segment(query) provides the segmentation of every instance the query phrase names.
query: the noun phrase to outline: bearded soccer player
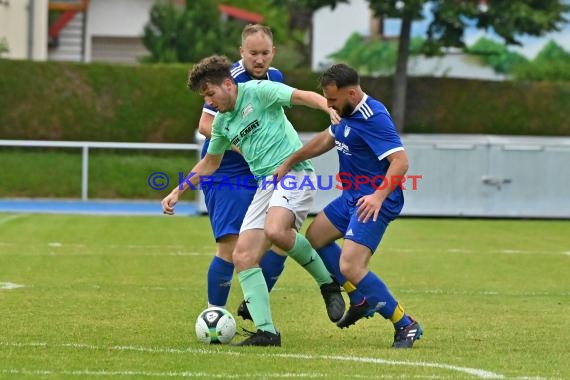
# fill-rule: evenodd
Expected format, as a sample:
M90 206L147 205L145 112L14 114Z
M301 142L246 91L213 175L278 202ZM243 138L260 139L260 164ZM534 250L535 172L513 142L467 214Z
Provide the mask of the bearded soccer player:
M392 348L411 348L416 340L420 339L423 331L418 322L408 315L390 292L384 281L368 268L369 262L377 248L390 222L397 218L403 208L404 200L401 184L408 168L408 157L388 111L382 103L363 92L357 72L346 64L336 64L322 74L320 84L329 107L335 109L342 118L340 123L334 123L286 160L275 172L278 178L283 177L297 163L322 154L336 147L339 158L339 173L342 177L343 190L340 196L331 202L320 212L309 226L306 236L326 264L329 271L342 283L348 279L366 299L358 304L352 302L347 312L337 324L341 328L350 326L360 319L370 317L376 312L393 323L395 331ZM344 238L342 249L335 243L338 238Z

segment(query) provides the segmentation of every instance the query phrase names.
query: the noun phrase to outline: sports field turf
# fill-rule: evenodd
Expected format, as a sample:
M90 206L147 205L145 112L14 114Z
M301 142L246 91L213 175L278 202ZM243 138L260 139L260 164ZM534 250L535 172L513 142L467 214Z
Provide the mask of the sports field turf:
M426 332L412 350L391 350L392 326L380 317L362 321L345 331L329 323L316 283L290 259L271 297L275 323L283 336L282 348L252 348L199 344L194 335L194 319L206 305L205 279L214 244L206 217L143 217L0 214L0 378L12 379L189 378L239 378L258 379L287 378L364 379L390 378L415 379L500 378L539 379L570 378L570 221L464 220L403 218L392 224L371 266L384 279L407 310L420 321ZM234 312L242 297L235 275L228 308ZM253 329L253 324L239 320L238 326Z

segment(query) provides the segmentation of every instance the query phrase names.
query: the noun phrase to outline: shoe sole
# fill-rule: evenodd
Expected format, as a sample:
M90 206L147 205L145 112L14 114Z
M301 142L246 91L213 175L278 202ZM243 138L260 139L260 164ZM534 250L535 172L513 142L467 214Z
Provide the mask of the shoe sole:
M230 346L241 347L281 347L281 344L245 344L243 345L239 343L235 343L237 344L230 344Z
M357 324L355 323L362 319L369 319L373 317L374 313L374 311L372 311L372 313L363 316L355 320L350 323L345 325L346 324L341 325L340 322L342 321L338 321L337 323L337 327L342 328L340 329L348 328L351 326Z

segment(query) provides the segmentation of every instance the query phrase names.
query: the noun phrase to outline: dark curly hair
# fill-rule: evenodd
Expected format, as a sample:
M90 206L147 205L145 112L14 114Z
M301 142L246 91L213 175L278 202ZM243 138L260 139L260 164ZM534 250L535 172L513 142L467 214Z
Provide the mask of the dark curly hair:
M356 86L360 84L359 76L355 70L349 66L341 63L342 64L336 64L332 66L322 73L320 80L320 87L323 88L329 85L336 85L336 87L340 89L350 86Z
M204 58L192 67L189 73L187 87L196 92L199 92L204 89L207 84L220 85L225 79L229 78L233 80L231 73L232 62L225 56L215 55Z

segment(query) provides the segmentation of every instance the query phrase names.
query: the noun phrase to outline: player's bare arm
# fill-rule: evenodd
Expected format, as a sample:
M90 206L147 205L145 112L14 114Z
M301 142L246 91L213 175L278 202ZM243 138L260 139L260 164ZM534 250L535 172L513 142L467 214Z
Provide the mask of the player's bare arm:
M180 197L190 186L190 182L194 187L198 186L201 177L212 175L219 167L224 154L218 155L206 154L191 170L192 175L188 177L180 184L173 189L161 202L162 208L164 213L170 215L174 215L174 208Z
M209 139L211 138L212 126L213 121L215 116L207 112L202 112L198 125L198 129L199 133Z
M292 94L291 101L292 105L303 105L312 108L321 110L329 115L332 124L336 124L340 122L340 118L337 112L333 109L328 106L326 98L316 92L299 90L300 89L295 89Z
M273 174L276 178L277 181L284 177L291 169L294 165L302 161L321 155L335 147L335 141L328 129L321 132L312 139L300 149L294 153L277 168Z
M371 194L360 198L357 203L358 208L357 213L359 217L359 221L366 223L372 216L372 221L376 221L383 202L386 198L395 188L399 186L401 182L397 182L403 179L408 169L409 164L407 155L405 151L401 150L390 154L387 158L390 164L384 180L389 182L384 186L379 186L380 188Z
M215 116L207 112L202 112L201 116L199 121L198 128L199 133L209 139L211 138L212 126ZM241 154L241 152L238 147L232 144L231 149L235 152Z

